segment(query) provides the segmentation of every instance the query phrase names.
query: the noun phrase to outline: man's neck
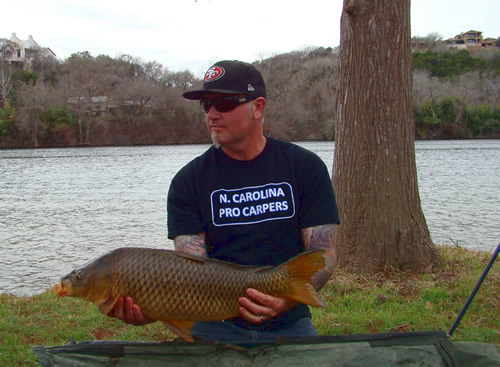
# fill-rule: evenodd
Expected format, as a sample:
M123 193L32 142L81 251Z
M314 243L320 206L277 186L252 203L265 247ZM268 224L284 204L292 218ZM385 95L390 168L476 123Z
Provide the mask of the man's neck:
M247 144L241 147L231 147L222 145L221 147L225 154L234 159L237 160L247 161L256 158L260 154L261 154L265 147L267 142L266 136L261 135L256 142L252 142L252 144Z

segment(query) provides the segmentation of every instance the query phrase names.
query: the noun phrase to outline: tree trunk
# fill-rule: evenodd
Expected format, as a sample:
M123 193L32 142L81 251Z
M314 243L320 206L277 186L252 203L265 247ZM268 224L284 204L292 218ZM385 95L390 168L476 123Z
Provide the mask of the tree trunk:
M38 128L40 123L39 116L39 112L37 109L34 114L35 114L34 119L34 137L33 135L34 141L34 146L37 147L39 146L39 142L38 137L39 133Z
M78 121L79 141L79 145L83 145L83 118L82 113L79 107L78 117Z
M339 266L352 268L360 272L375 273L387 266L416 271L427 271L441 260L431 239L421 207L418 189L415 156L415 120L412 103L412 77L410 35L410 0L345 0L341 22L340 73L333 179L341 220L336 247Z

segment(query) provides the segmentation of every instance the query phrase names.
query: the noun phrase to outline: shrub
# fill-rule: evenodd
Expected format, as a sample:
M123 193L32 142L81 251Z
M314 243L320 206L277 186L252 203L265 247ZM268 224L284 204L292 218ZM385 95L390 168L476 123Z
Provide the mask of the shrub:
M481 137L487 135L493 135L500 134L500 106L491 107L487 105L476 105L474 106L467 106L464 110L464 118L469 129L471 130L474 137Z
M7 102L4 107L0 109L0 136L4 136L11 135L15 132L16 128L15 121L15 113L13 107Z
M71 112L67 109L63 107L54 107L52 108L48 108L40 112L39 117L43 129L42 138L44 143L56 145L68 145L73 142L76 131L77 121Z
M461 50L455 53L450 52L442 53L438 53L431 51L427 51L423 53L413 53L413 70L426 70L430 71L432 76L443 78L454 78L460 75L475 71L486 71L489 65L482 59L472 57L467 50Z

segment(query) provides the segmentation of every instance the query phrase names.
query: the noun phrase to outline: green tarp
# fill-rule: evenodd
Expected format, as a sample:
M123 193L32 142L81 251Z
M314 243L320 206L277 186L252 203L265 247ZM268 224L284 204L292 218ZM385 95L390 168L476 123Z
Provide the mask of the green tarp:
M201 342L189 343L179 341L160 343L138 342L112 342L106 341L82 342L61 346L32 348L42 366L77 366L81 367L110 366L245 366L360 366L452 366L456 367L493 366L500 366L500 354L494 345L485 343L459 342L452 342L444 331L368 334L279 339L256 345L244 345L236 341L231 344L217 344Z

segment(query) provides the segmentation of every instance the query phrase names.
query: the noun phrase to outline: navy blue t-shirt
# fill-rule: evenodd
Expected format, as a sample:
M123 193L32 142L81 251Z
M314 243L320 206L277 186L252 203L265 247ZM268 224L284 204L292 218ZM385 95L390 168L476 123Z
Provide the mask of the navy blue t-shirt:
M259 156L249 161L233 160L220 149L212 147L181 169L172 180L168 196L168 238L206 232L206 249L209 257L245 265L279 265L304 250L299 230L309 227L339 222L333 188L326 166L317 155L297 145L267 137L266 146ZM287 313L259 325L250 324L238 319L234 322L250 328L262 330L272 329L310 314L307 306L301 305Z

